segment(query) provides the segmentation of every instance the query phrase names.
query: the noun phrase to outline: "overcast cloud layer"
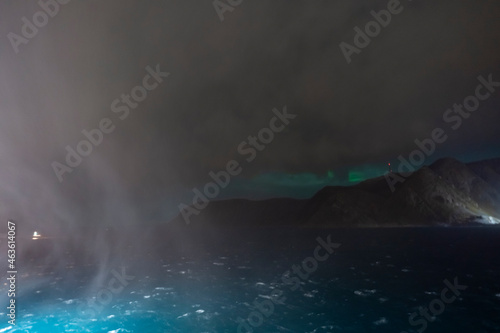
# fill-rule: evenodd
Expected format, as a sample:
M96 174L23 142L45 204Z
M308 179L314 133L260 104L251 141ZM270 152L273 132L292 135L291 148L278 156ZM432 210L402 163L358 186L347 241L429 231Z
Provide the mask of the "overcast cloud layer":
M250 189L247 197L252 197L259 186L249 186L254 178L259 185L271 174L284 175L303 174L323 176L331 169L345 181L345 170L368 165L384 165L401 154L408 155L415 147L414 140L428 137L434 128L443 126L443 112L474 92L478 76L491 74L500 82L500 3L494 0L401 1L404 10L348 64L338 46L342 42L353 43L355 26L363 27L372 18L369 11L385 9L388 1L244 1L220 20L211 1L72 1L60 7L59 12L16 54L7 36L11 32L21 35L22 17L30 19L41 7L34 1L3 0L0 4L0 105L1 217L22 219L31 225L68 226L97 222L131 222L160 214L169 216L181 201L189 200L191 188L208 182L208 172L222 170L230 159L245 160L237 151L239 143L269 124L274 107L298 115L243 171L225 197ZM500 94L496 91L457 131L449 132L449 138L428 161L443 155L470 160L498 155ZM51 166L52 161L64 162L66 145L74 147L84 138L82 130L96 128L103 117L112 119L116 129L60 183ZM142 82L147 66L157 66L170 74L123 122L110 109L111 102ZM294 195L286 186L278 186L281 195Z

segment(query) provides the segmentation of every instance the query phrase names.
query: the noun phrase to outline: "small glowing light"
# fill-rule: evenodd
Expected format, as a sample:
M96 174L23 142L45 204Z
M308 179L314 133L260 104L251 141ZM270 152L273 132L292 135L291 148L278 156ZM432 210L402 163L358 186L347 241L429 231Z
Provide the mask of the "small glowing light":
M36 231L35 231L32 238L34 240L38 239L42 236Z

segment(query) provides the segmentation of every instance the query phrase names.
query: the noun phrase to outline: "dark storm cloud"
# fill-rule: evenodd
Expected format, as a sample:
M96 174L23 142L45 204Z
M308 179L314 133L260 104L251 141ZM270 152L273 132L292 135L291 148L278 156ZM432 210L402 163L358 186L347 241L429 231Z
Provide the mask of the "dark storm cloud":
M478 76L491 73L500 81L499 58L500 5L495 1L401 1L405 9L348 65L339 47L342 41L352 44L355 26L363 27L371 18L370 11L385 9L388 1L244 1L220 21L210 1L72 1L60 7L60 11L16 55L6 37L9 32L20 33L23 15L29 18L40 9L35 2L10 0L0 4L2 44L0 56L2 79L0 95L2 160L12 173L3 172L2 195L23 197L23 206L34 200L30 184L19 185L27 173L34 175L32 181L45 188L48 195L37 197L49 207L63 207L66 215L75 215L72 204L82 210L94 210L101 197L111 201L109 216L119 206L161 199L174 208L188 189L208 181L208 171L223 169L228 160L241 158L237 152L238 144L267 125L274 107L281 109L286 105L298 118L246 167L241 177L248 178L268 172L325 174L326 170L373 163L384 163L414 149L414 139L428 137L433 129L442 125L442 112L472 93ZM463 153L462 147L475 151L499 141L497 94L481 107L435 154ZM75 146L83 137L80 130L95 128L104 116L115 120L116 130L59 185L50 165L53 160L63 161L66 145ZM125 120L119 122L110 109L111 102L142 82L146 66L157 65L172 74Z

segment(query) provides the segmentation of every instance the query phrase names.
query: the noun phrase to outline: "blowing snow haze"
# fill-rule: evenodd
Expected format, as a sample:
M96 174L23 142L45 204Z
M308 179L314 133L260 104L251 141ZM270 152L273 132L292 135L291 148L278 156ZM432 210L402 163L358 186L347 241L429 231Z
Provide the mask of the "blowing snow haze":
M407 158L416 147L414 141L429 138L435 129L448 126L442 115L460 104L475 92L479 77L491 78L490 96L465 117L459 129L447 132L448 137L422 164L428 164L448 155L466 162L499 156L499 112L500 4L496 1L451 0L445 1L266 1L184 1L23 1L5 0L0 3L1 48L0 53L0 160L2 173L0 178L1 218L18 220L28 233L37 230L43 234L66 235L71 231L166 221L178 214L178 204L191 204L194 188L201 188L211 180L210 173L226 170L229 160L245 165L216 199L288 197L306 199L326 185L350 185L385 173L389 161L397 168L399 155ZM248 164L238 150L239 145L268 126L274 110L285 108L297 117L278 134ZM370 23L392 7L390 22ZM350 60L346 61L346 44Z

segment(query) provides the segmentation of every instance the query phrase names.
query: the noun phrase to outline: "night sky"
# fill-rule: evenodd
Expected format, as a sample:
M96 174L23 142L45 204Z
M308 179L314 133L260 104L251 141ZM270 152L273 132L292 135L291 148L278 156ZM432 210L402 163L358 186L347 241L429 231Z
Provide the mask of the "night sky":
M0 166L0 210L3 221L12 218L48 233L84 225L104 225L166 221L177 214L179 203L191 204L192 190L212 181L208 173L224 170L229 161L237 160L242 170L215 199L233 198L308 197L325 185L347 185L384 174L390 161L397 168L399 155L406 157L416 148L415 139L428 139L435 128L443 128L449 138L425 159L425 165L447 155L466 162L500 156L498 145L500 141L500 86L455 130L442 119L445 111L475 92L480 76L500 83L500 2L491 0L401 1L399 14L393 14L388 25L347 62L339 45L343 42L354 45L355 29L375 19L370 12L386 9L390 1L244 1L219 16L211 1L186 1L74 0L62 5L34 35L15 45L11 32L22 38L23 16L33 23L33 15L42 10L36 1L1 0L0 7L0 73ZM86 139L82 131L96 129L104 118L110 119L113 128L80 164L57 179L52 162L65 163L67 145L75 149L80 141ZM237 148L270 124L271 119L285 108L294 118L250 161ZM143 83L144 76L158 68L164 74L147 82L154 87L141 102L125 111L125 102L119 100L112 110L112 103Z

